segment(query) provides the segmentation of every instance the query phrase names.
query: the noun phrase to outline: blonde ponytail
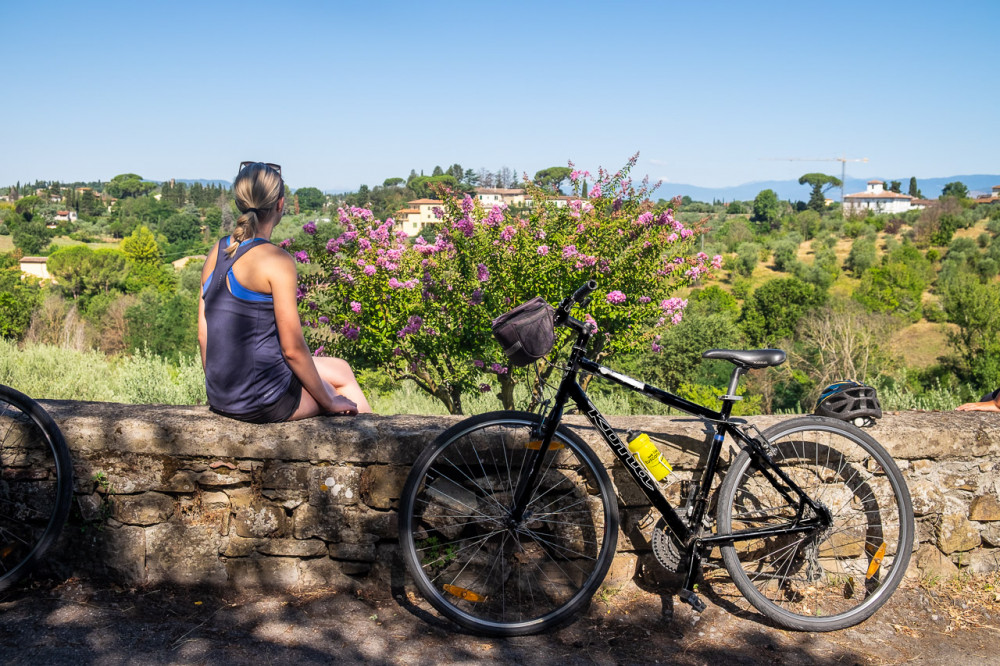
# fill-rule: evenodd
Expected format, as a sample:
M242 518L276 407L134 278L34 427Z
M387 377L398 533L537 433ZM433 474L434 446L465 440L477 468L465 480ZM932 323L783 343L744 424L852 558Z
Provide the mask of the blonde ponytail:
M241 214L231 235L231 243L226 249L227 256L232 257L241 242L255 237L261 224L276 207L284 192L284 183L278 172L262 163L256 163L248 166L238 173L233 185L233 191L236 204Z

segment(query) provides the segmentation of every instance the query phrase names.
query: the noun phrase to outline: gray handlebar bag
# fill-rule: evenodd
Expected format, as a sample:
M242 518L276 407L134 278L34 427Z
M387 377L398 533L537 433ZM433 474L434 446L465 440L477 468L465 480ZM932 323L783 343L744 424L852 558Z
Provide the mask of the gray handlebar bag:
M496 340L501 344L504 353L514 366L525 366L547 355L552 349L555 343L554 320L555 309L541 297L536 297L501 315L492 321L491 329Z

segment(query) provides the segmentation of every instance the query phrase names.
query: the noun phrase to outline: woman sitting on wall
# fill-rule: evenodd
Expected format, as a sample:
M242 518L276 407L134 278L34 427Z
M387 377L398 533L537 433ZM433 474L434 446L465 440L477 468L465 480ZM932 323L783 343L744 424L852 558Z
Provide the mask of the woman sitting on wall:
M297 271L291 255L268 241L284 209L284 184L278 165L244 161L233 185L234 198L241 215L232 234L216 243L203 268L198 333L209 404L213 412L252 423L282 422L324 414L353 414L372 411L349 366L343 359L311 356L303 336L297 306Z

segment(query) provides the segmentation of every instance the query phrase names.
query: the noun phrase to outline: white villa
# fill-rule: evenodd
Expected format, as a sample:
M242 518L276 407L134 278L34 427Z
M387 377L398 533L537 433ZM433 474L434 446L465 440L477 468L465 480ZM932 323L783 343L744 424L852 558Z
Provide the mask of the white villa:
M403 228L410 237L418 236L426 226L439 221L434 212L434 208L444 208L444 202L440 200L423 198L407 202L408 207L399 211L396 216L396 220L402 223Z
M845 216L871 211L877 214L891 214L904 213L914 208L923 208L927 204L922 200L918 200L908 195L884 190L884 181L872 180L867 182L867 188L865 192L845 195L843 205Z
M43 257L23 256L19 262L19 268L23 273L47 280L52 278L47 270L47 257Z
M395 218L411 238L419 235L427 225L440 222L434 213L435 208L444 208L444 202L436 199L418 199L407 202L408 207L398 211ZM529 207L533 205L533 199L522 189L477 188L475 196L487 211L495 205L505 204L509 206L524 206ZM580 198L566 195L548 196L545 200L560 208L569 205L569 201Z

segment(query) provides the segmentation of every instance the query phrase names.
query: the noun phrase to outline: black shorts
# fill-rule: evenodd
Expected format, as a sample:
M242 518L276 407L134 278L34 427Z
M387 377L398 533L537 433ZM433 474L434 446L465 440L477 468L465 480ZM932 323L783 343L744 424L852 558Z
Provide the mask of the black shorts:
M258 424L284 422L292 416L300 404L302 393L302 385L298 378L293 373L289 385L282 396L275 401L252 412L244 414L235 414L222 411L210 406L210 410L218 414L241 421Z

